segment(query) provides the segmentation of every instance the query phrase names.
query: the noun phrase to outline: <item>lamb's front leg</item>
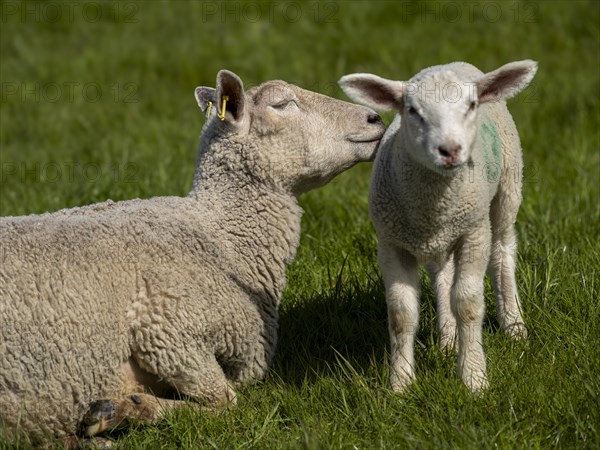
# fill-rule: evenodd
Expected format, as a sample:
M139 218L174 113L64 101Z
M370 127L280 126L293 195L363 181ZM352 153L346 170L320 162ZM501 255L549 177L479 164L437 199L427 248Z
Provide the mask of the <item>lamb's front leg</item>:
M380 242L378 246L378 258L385 284L389 326L391 359L390 364L390 386L395 391L400 392L406 389L415 379L414 356L414 341L418 326L418 304L419 288L418 263L414 256L407 252L395 248L384 242Z
M482 327L485 309L484 296L484 278L487 266L490 237L489 227L485 226L463 239L455 251L455 277L451 295L452 309L457 320L458 340L458 373L466 385L473 391L481 391L487 387L486 364L482 343Z
M456 320L451 309L451 291L454 278L454 258L452 254L444 261L431 263L427 266L431 280L435 290L437 307L436 309L438 330L440 337L440 345L441 349L447 352L456 348Z

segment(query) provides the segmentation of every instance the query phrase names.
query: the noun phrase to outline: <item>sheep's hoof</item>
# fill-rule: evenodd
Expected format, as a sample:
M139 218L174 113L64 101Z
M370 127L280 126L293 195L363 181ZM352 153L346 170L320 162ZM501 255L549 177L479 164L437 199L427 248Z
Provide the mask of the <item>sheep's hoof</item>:
M118 400L106 399L99 400L90 404L88 411L84 416L81 422L81 431L84 436L93 436L108 430L112 430L128 424L128 421L137 418L144 419L143 415L147 412L147 408L140 396L135 394Z
M91 403L87 412L84 416L80 424L80 433L85 436L93 436L102 432L124 427L133 423L142 422L152 422L156 417L156 408L148 398L143 394L135 394L112 399L102 399Z
M108 399L104 399L92 402L87 412L84 416L81 422L82 434L86 436L93 436L106 430L113 429L120 424L116 421L117 417L117 408L114 402Z
M486 378L482 380L478 380L468 385L468 387L474 395L479 397L483 396L484 392L488 389L489 385L489 384Z
M114 449L115 447L113 441L109 439L104 437L82 438L75 436L69 436L62 439L62 444L65 449L70 450L99 450Z

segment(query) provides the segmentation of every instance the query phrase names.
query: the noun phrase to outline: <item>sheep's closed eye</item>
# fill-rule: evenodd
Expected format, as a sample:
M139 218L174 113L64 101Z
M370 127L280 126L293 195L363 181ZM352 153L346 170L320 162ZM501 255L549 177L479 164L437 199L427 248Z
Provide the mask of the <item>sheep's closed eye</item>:
M280 110L284 110L288 108L289 107L294 106L298 107L296 101L292 99L288 99L269 106L275 109Z

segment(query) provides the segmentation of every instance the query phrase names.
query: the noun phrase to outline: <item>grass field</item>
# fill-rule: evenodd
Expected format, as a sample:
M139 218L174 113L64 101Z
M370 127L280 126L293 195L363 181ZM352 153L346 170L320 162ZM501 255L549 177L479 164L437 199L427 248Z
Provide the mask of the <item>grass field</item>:
M288 270L289 280L281 308L281 333L275 364L265 380L240 390L238 406L216 416L183 411L155 426L136 428L119 438L125 448L413 448L418 449L461 448L600 448L600 147L598 127L600 122L600 5L594 1L478 1L464 3L400 2L174 2L1 2L0 212L2 216L44 212L101 201L188 193L191 183L202 116L192 95L196 85L213 86L217 71L225 67L238 73L248 86L276 77L343 99L335 81L348 72L372 72L388 78L406 79L425 66L457 60L472 62L486 72L512 60L531 58L540 62L534 84L508 103L521 134L525 163L524 198L517 227L520 239L517 273L530 340L512 343L498 331L494 315L494 298L488 285L484 343L491 387L481 398L470 395L455 374L455 358L442 353L437 346L432 291L424 280L416 355L418 383L407 393L399 396L387 389L386 357L388 349L385 302L375 249L376 237L367 215L367 199L370 164L359 165L321 189L303 196L303 233L297 260Z

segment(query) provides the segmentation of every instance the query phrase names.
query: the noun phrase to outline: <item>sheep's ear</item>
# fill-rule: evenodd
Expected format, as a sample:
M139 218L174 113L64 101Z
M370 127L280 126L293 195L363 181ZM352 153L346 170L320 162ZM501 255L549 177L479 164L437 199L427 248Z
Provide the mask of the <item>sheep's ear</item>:
M489 102L509 98L517 94L529 84L533 78L537 70L537 62L530 60L523 60L509 63L499 68L480 77L476 82L479 101L481 103Z
M338 82L338 83L347 96L356 102L377 110L401 110L403 107L403 96L405 88L405 83L398 81L388 80L372 74L366 74L358 73L344 76Z
M206 114L208 107L215 104L215 94L216 90L214 88L204 87L196 87L195 92L195 97L198 104L202 112ZM212 114L212 107L211 112Z
M221 70L217 75L216 102L218 103L215 106L218 112L219 117L227 123L239 126L244 122L248 114L247 109L245 93L243 84L240 78L233 72L226 70Z

